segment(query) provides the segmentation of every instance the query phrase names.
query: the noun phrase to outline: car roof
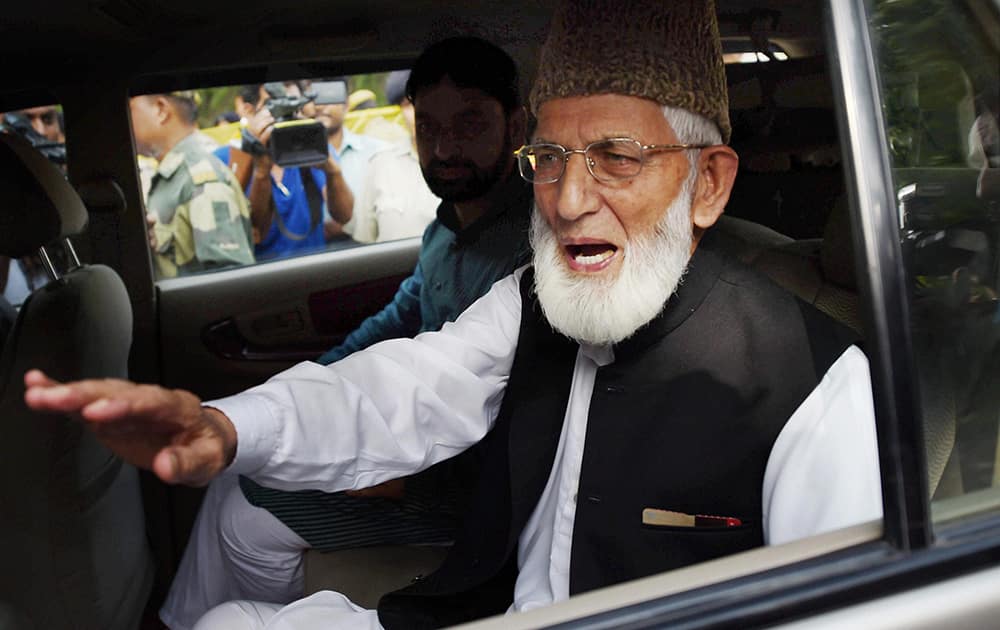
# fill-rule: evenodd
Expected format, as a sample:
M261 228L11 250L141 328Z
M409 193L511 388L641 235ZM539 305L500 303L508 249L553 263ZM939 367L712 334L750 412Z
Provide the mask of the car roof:
M42 95L63 84L106 77L122 78L138 89L179 88L270 79L363 72L404 66L431 42L450 35L465 34L481 36L506 48L521 68L526 82L533 76L539 44L543 41L555 0L338 0L299 0L292 9L273 3L237 2L233 0L176 0L166 4L152 0L100 0L84 3L73 0L54 0L42 10L28 2L6 6L0 40L5 64L0 106L9 108L46 100ZM787 50L813 50L820 33L815 2L719 0L720 29L724 37L746 37L754 20L762 17L761 6L777 12L770 38Z

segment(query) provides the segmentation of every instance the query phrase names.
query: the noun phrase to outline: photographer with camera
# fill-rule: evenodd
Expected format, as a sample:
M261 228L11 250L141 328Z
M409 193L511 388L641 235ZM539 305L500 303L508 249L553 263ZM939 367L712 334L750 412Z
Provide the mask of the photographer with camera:
M48 160L55 164L65 173L67 162L62 114L55 105L44 105L0 114L0 132L18 135L25 139ZM30 293L48 282L49 277L36 253L19 259L0 256L0 347L13 323L16 312L13 307L20 306ZM56 248L50 255L59 256L61 252Z
M0 129L14 133L28 140L39 152L65 172L66 159L65 138L61 112L53 105L47 105L9 112L3 115Z
M252 155L252 166L247 173L251 211L258 260L283 256L299 252L325 249L324 220L325 208L336 225L333 233L340 233L339 226L351 219L353 195L334 156L328 152L324 127L320 123L301 117L301 110L312 98L303 97L297 83L269 83L242 91L240 95L246 106L248 117L242 140L242 153ZM238 154L234 149L225 146L215 154L230 163Z
M14 114L24 118L34 131L49 142L60 144L65 143L62 115L58 108L54 105L45 105L36 107L26 108Z

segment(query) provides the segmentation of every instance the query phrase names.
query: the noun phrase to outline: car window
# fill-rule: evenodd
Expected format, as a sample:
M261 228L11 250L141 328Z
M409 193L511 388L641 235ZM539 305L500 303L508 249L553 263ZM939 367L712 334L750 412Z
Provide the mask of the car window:
M65 127L61 105L55 104L44 104L0 113L0 132L15 134L25 138L43 155L66 173L67 159L65 140ZM20 306L31 292L48 283L50 276L46 269L46 265L55 265L60 270L65 268L67 252L61 247L53 247L41 252L15 260L0 255L0 295L7 304L14 307ZM42 258L47 255L48 261Z
M315 79L300 79L134 95L130 100L132 129L156 275L161 279L418 236L434 218L439 200L428 188L421 175L412 134L412 108L404 97L406 71Z
M1000 422L1000 347L1000 303L998 299L1000 227L1000 139L998 132L1000 68L997 10L986 3L959 3L943 0L874 2L872 33L885 96L883 105L908 287L913 350L928 469L928 487L939 520L956 513L946 508L962 496L961 504L976 511L1000 505L1000 495L990 491L1000 484L998 429Z

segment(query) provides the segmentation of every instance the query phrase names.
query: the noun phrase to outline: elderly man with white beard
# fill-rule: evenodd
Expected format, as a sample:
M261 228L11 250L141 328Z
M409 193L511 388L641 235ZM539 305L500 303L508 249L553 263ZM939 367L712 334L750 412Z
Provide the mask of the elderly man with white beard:
M451 552L438 572L380 600L378 610L363 610L338 593L323 591L283 607L259 602L230 602L210 611L197 627L437 628L497 613L530 610L590 590L766 544L779 543L881 517L880 486L868 363L846 329L730 258L711 229L729 198L739 158L725 143L730 131L720 42L712 2L629 2L565 2L554 17L530 100L538 121L531 143L516 152L522 176L535 184L534 264L500 281L455 322L415 338L382 342L330 366L302 363L239 395L202 404L189 393L117 381L58 384L37 371L26 374L26 401L34 409L76 414L112 449L170 483L204 484L219 473L242 473L275 488L359 489L416 472L484 440L482 482Z

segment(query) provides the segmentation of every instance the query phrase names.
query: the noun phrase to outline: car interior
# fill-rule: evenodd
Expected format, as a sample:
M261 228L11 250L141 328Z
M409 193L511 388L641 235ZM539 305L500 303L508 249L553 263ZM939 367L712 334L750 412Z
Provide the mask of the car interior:
M6 79L0 87L0 112L58 102L66 121L66 175L19 138L0 133L0 257L41 256L48 279L20 304L0 303L0 424L4 433L0 490L3 570L0 574L0 628L138 628L157 610L183 550L203 489L170 487L120 461L71 420L34 415L23 406L22 374L37 367L61 379L125 377L193 391L205 400L235 393L331 347L388 301L415 264L421 241L408 239L157 281L153 276L128 109L128 95L298 78L381 72L407 67L426 45L447 35L476 34L504 47L518 63L527 95L554 0L522 0L297 2L294 6L212 1L99 0L85 4L59 0L42 11L26 3L7 7L2 41ZM736 186L718 230L735 256L857 332L869 344L856 260L857 233L841 147L846 134L832 88L824 3L783 0L718 0L733 125L732 145L741 158ZM971 417L956 400L970 396L944 368L920 374L928 492L939 499L992 484L994 471L962 463L982 460L974 451L997 452L996 418ZM364 606L439 565L446 547L381 547L307 556L306 590L337 589ZM915 352L955 357L948 337L927 334ZM933 329L953 313L936 293L923 320ZM965 264L961 261L927 275L946 276ZM967 385L981 396L996 395L983 386Z

